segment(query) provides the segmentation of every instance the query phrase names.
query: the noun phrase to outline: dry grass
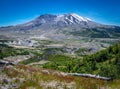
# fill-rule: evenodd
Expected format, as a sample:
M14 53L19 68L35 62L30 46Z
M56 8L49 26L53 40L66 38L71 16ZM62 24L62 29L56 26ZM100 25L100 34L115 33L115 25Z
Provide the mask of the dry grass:
M4 72L8 78L11 78L11 84L17 84L18 88L19 89L120 89L120 84L119 86L120 80L114 80L113 82L109 82L98 79L89 78L81 77L70 76L65 74L65 73L57 71L39 68L33 67L34 66L30 66L18 65L20 66L13 67L9 67L5 68Z

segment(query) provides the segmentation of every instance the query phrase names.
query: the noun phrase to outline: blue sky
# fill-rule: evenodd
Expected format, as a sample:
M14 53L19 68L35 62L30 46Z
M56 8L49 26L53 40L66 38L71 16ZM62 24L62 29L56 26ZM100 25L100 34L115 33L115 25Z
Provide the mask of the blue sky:
M0 26L2 26L13 25L23 23L31 20L42 14L57 14L72 13L76 13L82 16L87 17L95 21L100 23L107 24L120 25L120 0L0 0Z

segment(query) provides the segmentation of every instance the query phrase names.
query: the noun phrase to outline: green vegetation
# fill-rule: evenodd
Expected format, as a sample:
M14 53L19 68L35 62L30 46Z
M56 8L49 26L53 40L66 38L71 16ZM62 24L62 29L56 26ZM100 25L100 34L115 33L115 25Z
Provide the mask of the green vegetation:
M16 83L14 84L18 83L19 89L32 88L41 89L50 88L50 89L55 87L53 85L49 86L51 83L55 84L56 88L60 88L56 85L60 84L59 86L63 88L68 89L69 85L71 85L71 88L74 89L98 89L98 87L102 88L102 87L106 89L106 87L109 89L119 89L120 87L119 82L120 84L120 43L118 43L104 50L102 50L94 54L89 55L80 57L82 55L78 56L81 58L72 57L72 55L70 56L64 54L67 53L64 48L47 48L40 51L35 49L33 50L20 49L11 47L4 44L0 44L0 59L2 59L5 57L19 55L30 55L30 52L34 56L29 59L22 61L21 64L25 64L25 65L21 65L15 66L8 68L6 68L0 72L9 78L13 78L17 79L13 81L9 84ZM75 73L75 72L79 73L94 74L107 77L113 78L114 80L109 82L97 79L88 78L71 76L67 75L62 75L60 71L71 73ZM27 64L40 61L41 59L51 61L44 64L38 64L34 65L37 67L29 66L25 66ZM88 51L87 49L82 48L76 51L77 54L81 54ZM42 67L46 69L37 68L40 67ZM46 88L46 85L48 85L48 87ZM46 71L41 71L44 70ZM56 70L58 71L53 71ZM22 78L23 80L20 79Z
M63 48L47 48L44 50L44 54L54 54L63 53L61 54L66 53L68 52Z
M37 54L29 59L25 60L19 63L24 64L26 64L24 65L36 62L39 62L42 58L43 55L41 54L34 53Z
M84 58L83 59L84 68L88 68L86 67L89 66L89 71L90 69L89 73L91 73L100 74L98 75L114 78L120 78L120 67L119 69L120 65L120 43L116 44L114 46L110 46L110 47L106 49L96 53L96 54L91 55Z
M72 68L78 63L78 59L76 59L63 55L55 54L51 54L53 55L49 55L47 59L50 61L52 61L43 65L43 68L48 68L62 71L67 72L72 72Z
M14 48L4 44L0 44L0 59L4 59L2 58L11 56L22 55L29 55L29 52L24 49L20 49Z
M110 46L110 47L104 50L101 50L101 51L91 55L84 57L82 58L84 59L79 59L70 57L63 55L53 54L48 56L47 60L52 61L43 65L44 68L48 68L62 71L66 72L70 72L87 73L95 74L99 75L113 78L120 78L120 67L119 69L120 65L120 45L119 43L117 44L113 45L115 46Z

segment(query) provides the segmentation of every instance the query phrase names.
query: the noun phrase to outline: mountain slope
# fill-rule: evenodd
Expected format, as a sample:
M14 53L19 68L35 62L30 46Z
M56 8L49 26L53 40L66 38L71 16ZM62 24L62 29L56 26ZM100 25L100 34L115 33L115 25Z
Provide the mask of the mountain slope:
M48 37L49 35L53 35L57 33L58 33L66 35L65 30L68 34L69 35L78 36L91 37L101 38L108 37L106 38L113 37L120 37L120 27L118 26L105 25L97 23L87 18L83 17L80 16L74 13L69 13L71 14L54 15L48 14L42 15L31 21L26 23L14 26L2 27L0 29L1 32L19 32L17 33L22 32L28 32L32 34L35 34L36 36L36 33L43 34L45 33ZM52 33L49 31L53 31ZM43 31L44 33L42 33Z

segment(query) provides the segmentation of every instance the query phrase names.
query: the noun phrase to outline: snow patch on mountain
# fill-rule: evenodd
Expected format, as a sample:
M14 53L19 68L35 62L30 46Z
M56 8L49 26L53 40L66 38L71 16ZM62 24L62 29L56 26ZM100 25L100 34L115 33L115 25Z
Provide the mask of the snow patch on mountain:
M89 20L88 19L78 15L74 13L71 13L73 14L69 14L78 20L79 21L83 21L88 22Z
M87 23L92 20L88 19L90 18L85 18L74 13L70 13L72 14L67 14L57 15L57 16L54 21L56 22L60 22L60 21L65 23L68 24L66 23L72 24L76 24L77 23L78 24L82 22L87 22Z

